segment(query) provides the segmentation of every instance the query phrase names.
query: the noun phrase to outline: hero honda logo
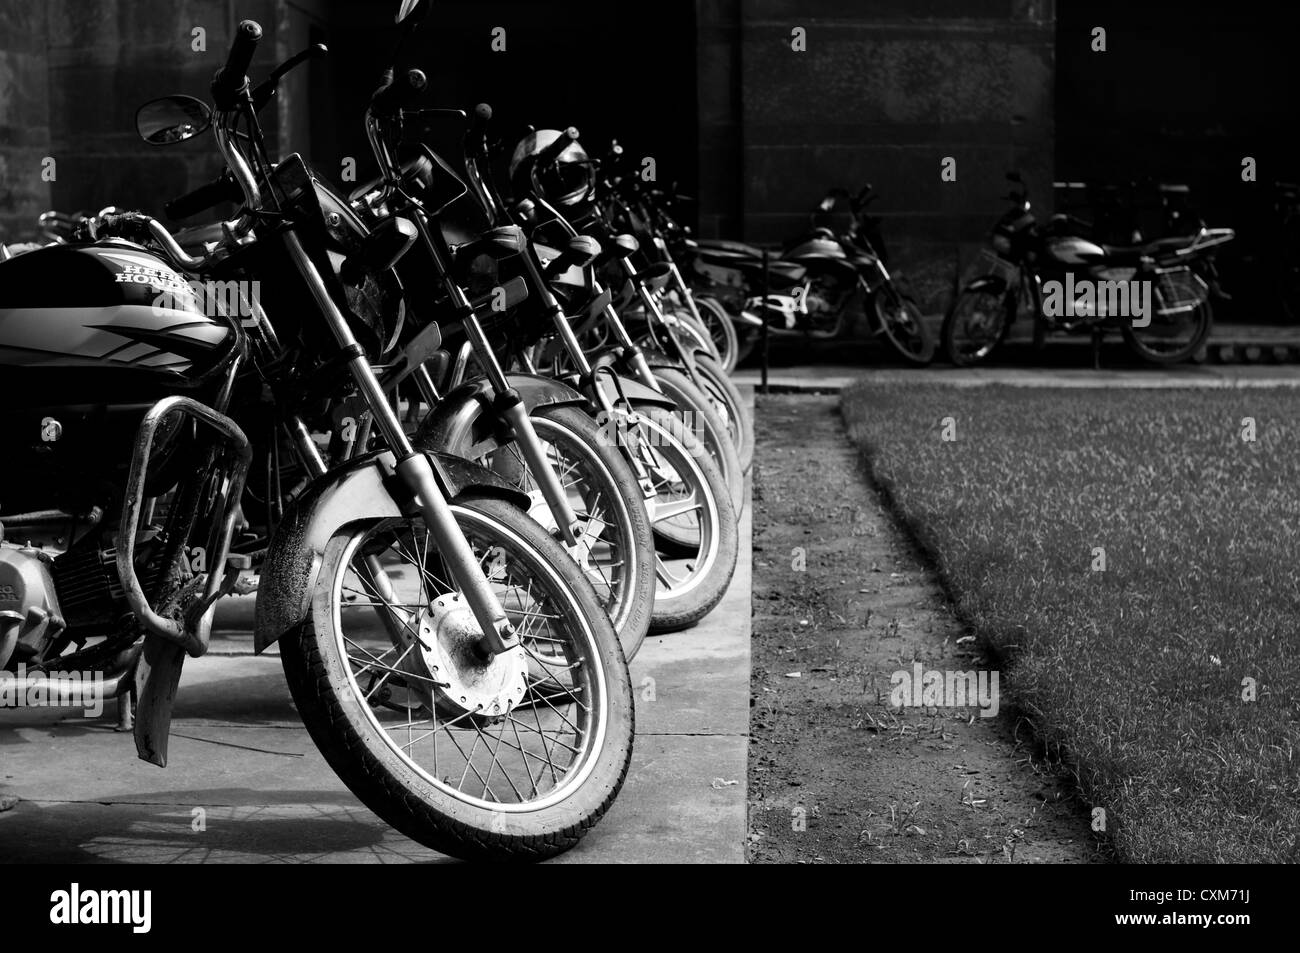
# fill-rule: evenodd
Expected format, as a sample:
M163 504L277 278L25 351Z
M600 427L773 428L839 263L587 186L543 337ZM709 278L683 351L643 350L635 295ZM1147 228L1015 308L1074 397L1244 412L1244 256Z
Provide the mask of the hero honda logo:
M188 312L198 311L210 318L222 316L238 318L247 323L255 323L260 301L260 280L244 281L230 280L226 281L185 279L172 270L145 257L118 253L107 253L122 269L115 275L115 283L147 286L154 294L152 309L155 315L166 315L178 310Z

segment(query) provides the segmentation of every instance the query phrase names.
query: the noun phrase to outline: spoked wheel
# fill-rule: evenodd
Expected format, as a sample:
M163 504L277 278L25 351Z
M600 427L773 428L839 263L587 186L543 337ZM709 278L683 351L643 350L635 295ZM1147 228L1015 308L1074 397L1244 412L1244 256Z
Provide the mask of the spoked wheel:
M654 544L650 521L639 503L641 496L637 481L618 448L604 441L595 420L577 406L536 407L528 415L578 520L581 531L574 546L561 543L588 577L609 614L628 658L634 657L648 631L655 588L653 568ZM516 442L502 444L496 437L495 417L487 413L461 434L437 441L449 452L471 456L529 495L532 503L528 514L558 540L558 525Z
M942 343L946 356L956 366L971 366L986 359L1004 338L1014 315L1015 297L1005 292L996 293L981 289L964 289L945 319L942 330Z
M644 504L654 529L658 549L655 558L656 586L651 631L672 631L698 623L722 599L734 574L738 552L738 526L721 473L701 443L676 415L662 408L646 405L633 414L620 413L612 423L621 445L637 460L647 482Z
M1192 310L1168 315L1151 314L1149 326L1137 328L1127 321L1121 327L1122 334L1129 347L1144 359L1152 363L1164 365L1179 363L1189 359L1204 343L1208 337L1212 326L1212 310L1208 299ZM1153 306L1158 307L1160 303L1160 292L1157 284L1154 289Z
M696 357L696 368L701 389L711 398L714 409L723 420L741 463L742 472L748 473L751 469L754 449L754 439L752 423L738 389L719 362L701 355Z
M654 367L653 373L664 393L677 404L679 418L702 442L710 455L718 465L728 491L726 498L730 500L736 514L742 512L744 497L744 473L740 458L726 423L714 407L712 397L694 384L684 371L669 367Z
M343 528L326 546L308 623L281 643L284 670L300 714L329 764L363 803L396 829L431 848L466 859L539 859L566 850L600 819L622 786L632 752L633 708L627 667L616 636L589 583L572 560L526 514L504 501L464 495L452 504L457 521L517 632L519 645L486 661L476 650L478 625L419 518L370 521Z
M739 360L740 352L738 337L735 325L720 302L710 296L696 296L695 300L697 308L714 344L724 370L728 375L734 371Z
M907 363L918 366L926 366L932 361L936 344L933 335L914 300L901 295L891 286L885 286L871 298L879 328L896 353Z
M721 355L706 325L701 321L696 320L693 314L685 306L673 310L672 314L680 321L680 332L684 338L683 343L720 361Z

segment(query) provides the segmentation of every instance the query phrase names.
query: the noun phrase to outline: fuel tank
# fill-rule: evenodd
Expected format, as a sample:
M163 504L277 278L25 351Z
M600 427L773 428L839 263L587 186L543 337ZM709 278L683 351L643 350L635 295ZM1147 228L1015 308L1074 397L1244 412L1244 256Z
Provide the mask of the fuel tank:
M209 403L235 356L242 351L244 336L236 317L208 314L222 309L209 306L217 296L209 285L197 293L180 274L136 244L112 241L93 244L52 246L20 254L0 265L0 524L19 518L18 514L55 508L80 512L120 497L121 476L129 460L137 426L146 409L162 397L182 392Z
M216 296L197 293L180 274L139 246L123 242L105 242L86 245L58 245L29 252L0 263L0 396L19 399L22 387L59 388L70 401L82 394L103 398L102 386L117 387L120 396L139 391L155 391L158 396L193 387L224 366L237 350L241 336L234 318L206 315L204 304Z
M1082 238L1072 236L1051 239L1047 244L1047 252L1055 260L1063 264L1094 264L1105 257L1105 251L1101 246Z

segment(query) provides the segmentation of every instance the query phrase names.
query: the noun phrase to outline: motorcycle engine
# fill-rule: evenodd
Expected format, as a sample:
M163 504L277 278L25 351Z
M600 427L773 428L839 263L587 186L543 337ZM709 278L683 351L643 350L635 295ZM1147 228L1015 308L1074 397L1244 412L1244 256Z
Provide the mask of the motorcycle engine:
M46 642L59 634L67 626L61 613L51 569L49 556L40 550L28 547L19 548L0 543L0 670L4 669L17 650L26 658L36 654Z
M831 279L819 277L806 286L804 292L804 303L811 324L814 329L826 324L833 324L838 310L838 294Z

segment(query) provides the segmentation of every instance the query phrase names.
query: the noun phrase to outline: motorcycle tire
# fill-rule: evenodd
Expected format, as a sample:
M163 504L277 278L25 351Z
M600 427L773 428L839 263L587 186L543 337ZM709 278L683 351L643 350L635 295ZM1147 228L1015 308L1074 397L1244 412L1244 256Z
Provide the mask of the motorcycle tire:
M427 847L465 860L540 860L572 848L601 818L621 790L633 752L634 712L630 678L617 635L588 580L560 546L517 506L468 491L451 502L455 518L488 572L517 631L520 645L485 662L467 646L478 627L457 592L427 601L441 561L420 544L420 518L352 522L327 543L306 622L280 642L283 666L298 712L327 762L355 795L390 826ZM360 603L347 588L348 577L378 596L377 564L391 588L416 589L408 599ZM401 550L409 537L415 575L392 576L381 555ZM397 610L402 606L422 605L418 631L374 622ZM519 692L488 715L481 698ZM387 666L378 651L387 644L396 652L407 648ZM417 739L410 722L430 723ZM528 757L544 765L535 778ZM496 733L497 746L478 742Z

